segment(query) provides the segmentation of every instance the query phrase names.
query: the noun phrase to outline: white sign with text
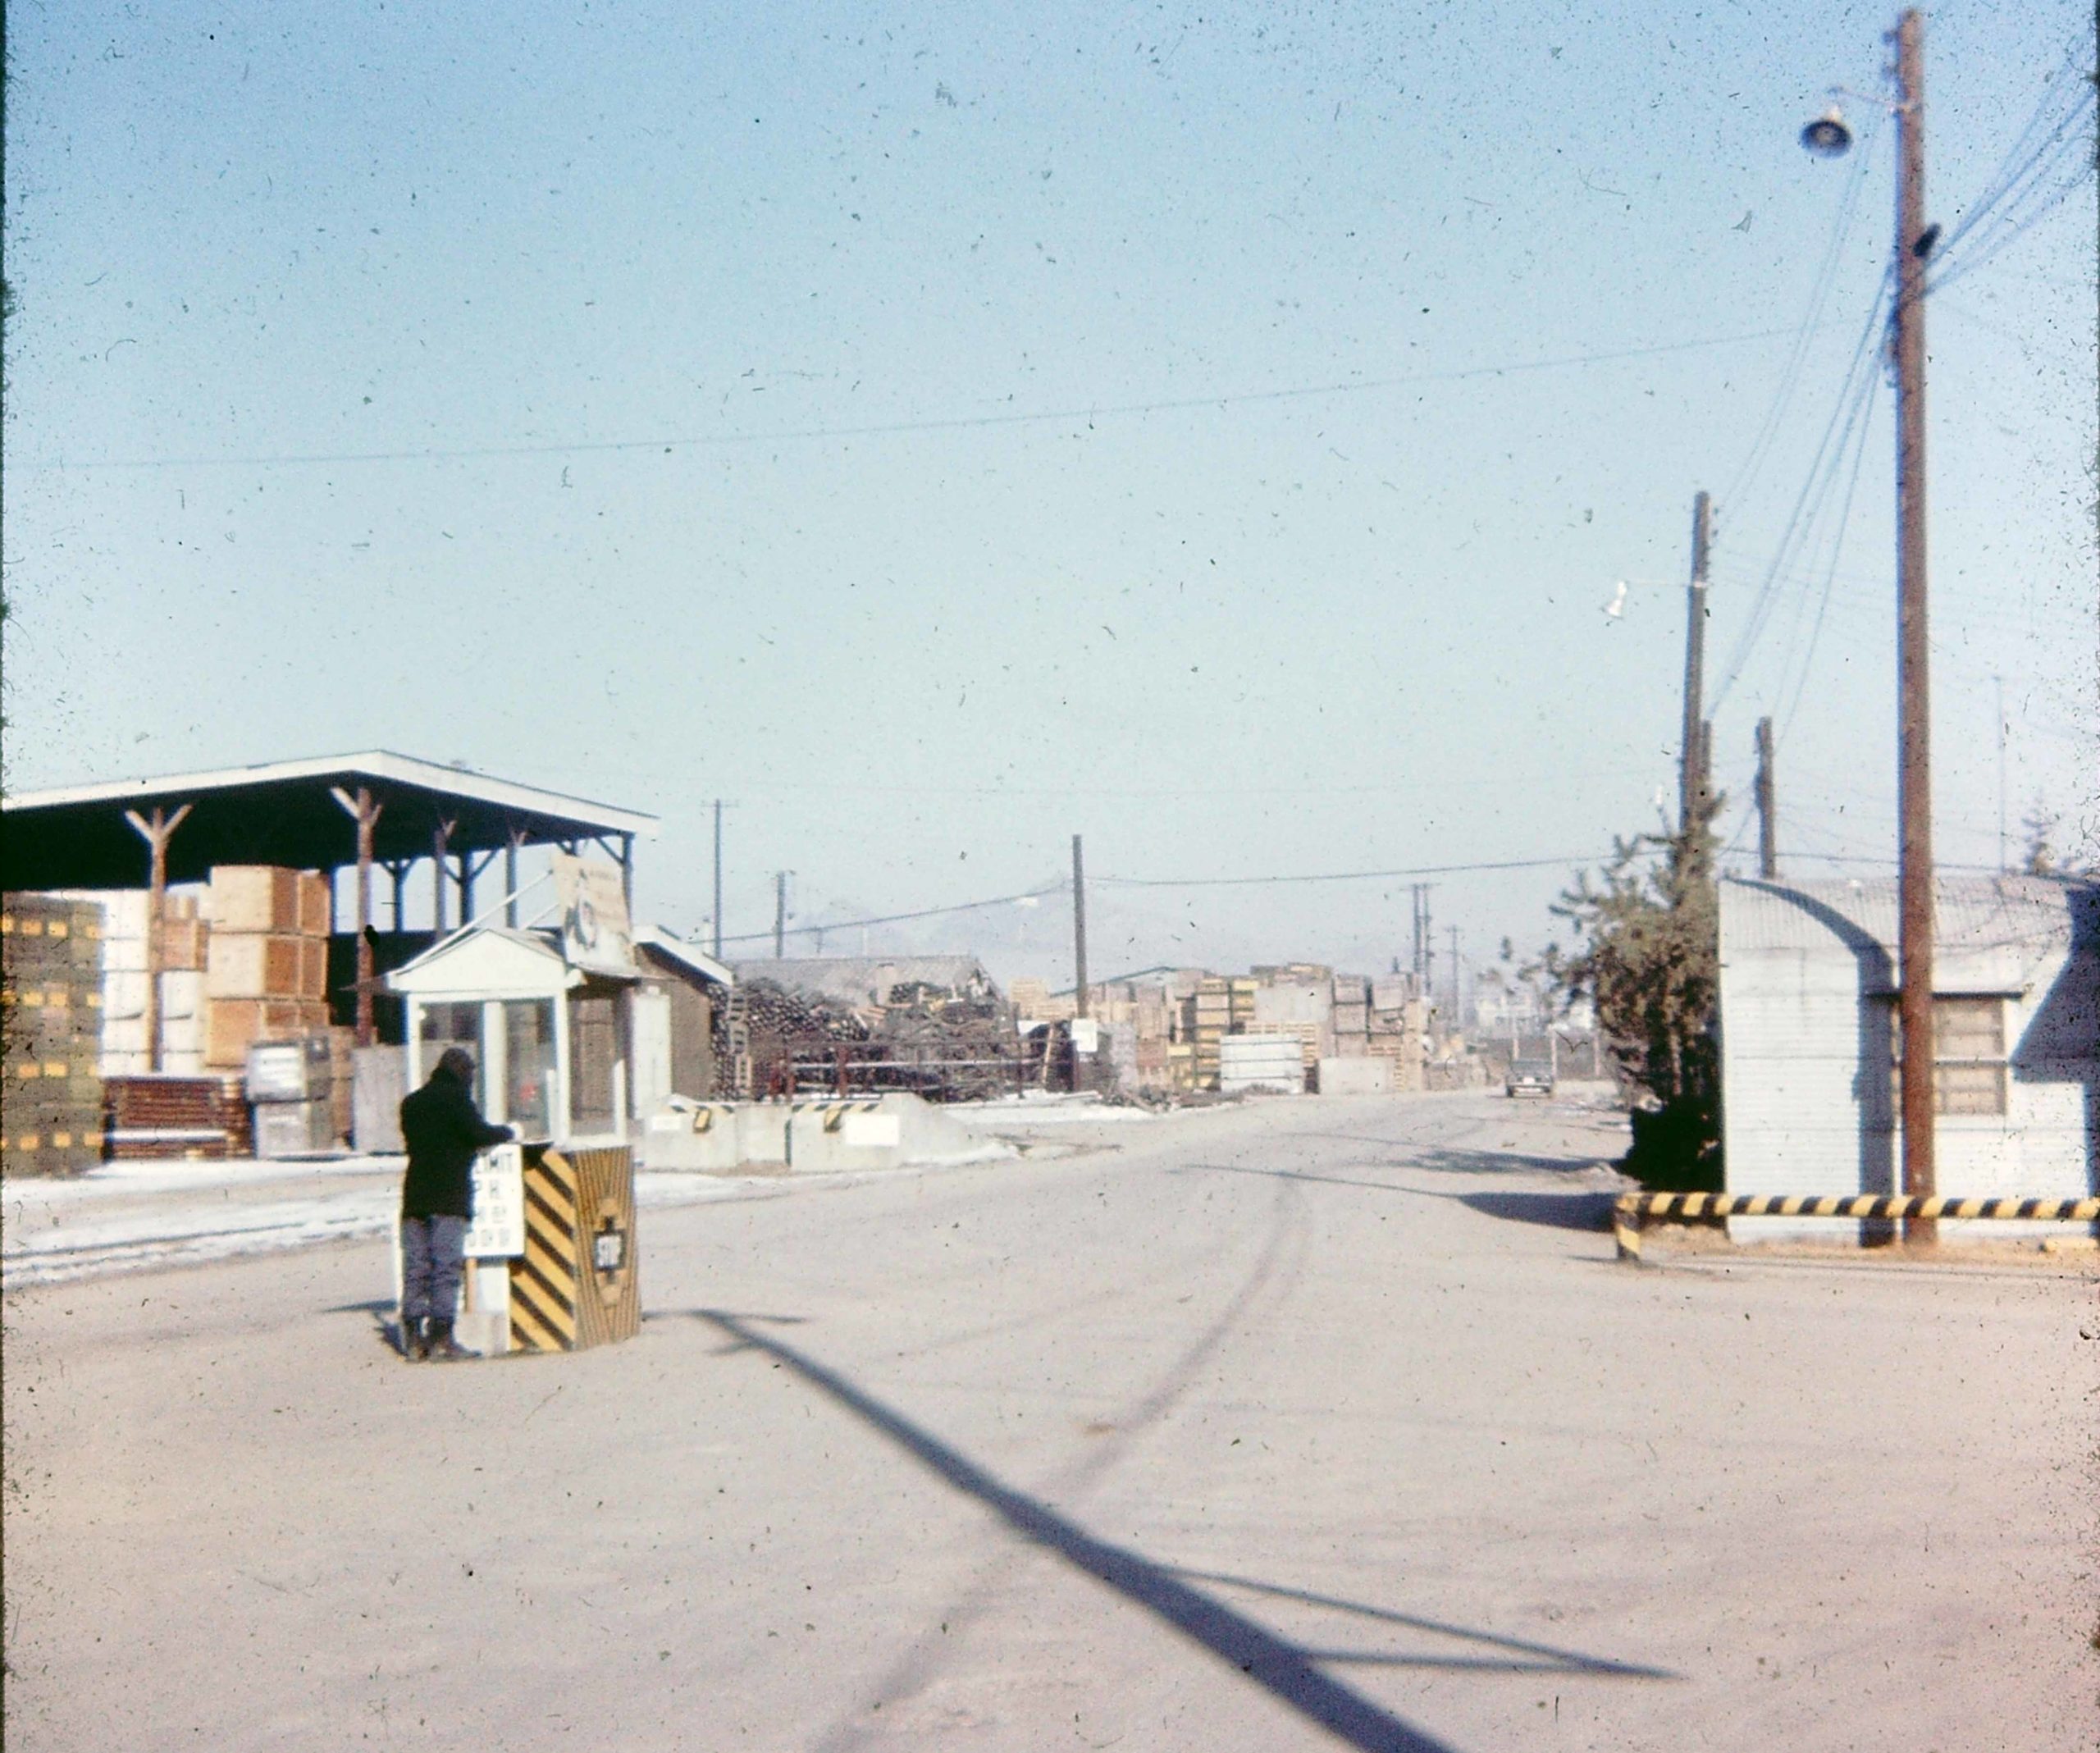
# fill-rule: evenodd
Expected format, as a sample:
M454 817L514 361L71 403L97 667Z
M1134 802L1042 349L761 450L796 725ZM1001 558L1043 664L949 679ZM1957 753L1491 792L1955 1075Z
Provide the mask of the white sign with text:
M514 1143L497 1145L481 1153L472 1165L472 1219L466 1235L463 1253L469 1258L506 1258L523 1253L525 1237L522 1147Z

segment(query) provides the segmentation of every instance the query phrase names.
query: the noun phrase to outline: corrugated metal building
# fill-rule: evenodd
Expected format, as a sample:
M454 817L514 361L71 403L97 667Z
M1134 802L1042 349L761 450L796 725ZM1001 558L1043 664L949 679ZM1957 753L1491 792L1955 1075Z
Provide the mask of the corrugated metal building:
M1726 879L1720 885L1720 1002L1724 1145L1730 1194L1878 1194L1900 1191L1895 1007L1899 896L1894 879L1792 884ZM2100 1188L2100 883L2052 877L1940 878L1936 886L1935 1029L1938 1190L1965 1196L2079 1197ZM1860 1226L1841 1220L1741 1220L1746 1237L1857 1235ZM2052 1226L1947 1223L1946 1237L1984 1230L2001 1238Z

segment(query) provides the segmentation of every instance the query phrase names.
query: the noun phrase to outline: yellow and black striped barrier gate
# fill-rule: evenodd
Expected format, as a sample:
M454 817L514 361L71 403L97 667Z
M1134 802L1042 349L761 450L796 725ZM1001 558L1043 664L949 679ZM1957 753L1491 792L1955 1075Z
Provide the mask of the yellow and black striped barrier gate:
M1940 1196L1729 1194L1697 1192L1622 1194L1614 1204L1614 1226L1618 1259L1639 1261L1641 1255L1641 1229L1647 1221L1745 1217L1797 1217L1896 1221L1947 1218L2072 1222L2100 1222L2100 1198L1985 1198Z
M639 1330L639 1302L632 1154L628 1146L527 1150L523 1172L525 1251L509 1262L510 1349L514 1351L573 1351L632 1338Z

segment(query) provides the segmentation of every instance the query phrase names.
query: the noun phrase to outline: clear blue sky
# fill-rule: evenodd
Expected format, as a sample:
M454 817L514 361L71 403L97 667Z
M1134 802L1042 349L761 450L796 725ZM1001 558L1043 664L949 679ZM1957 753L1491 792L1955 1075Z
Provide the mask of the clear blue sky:
M1888 11L1815 3L1541 9L1479 3L1250 11L1150 7L537 6L123 7L71 0L10 8L7 139L7 774L12 788L383 746L661 812L667 833L643 855L643 911L685 928L709 911L709 799L730 798L729 931L769 927L772 870L792 868L801 918L897 911L1033 888L1061 874L1075 831L1102 875L1176 879L1547 859L1599 853L1673 796L1691 496L1719 499L1710 669L1720 780L1746 805L1755 718L1778 718L1782 853L1893 859L1895 759L1890 397L1869 407L1842 554L1829 546L1852 466L1815 468L1889 246L1891 130L1854 102L1862 150L1819 163L1795 142L1833 84L1879 91ZM1995 861L2000 797L1994 676L2004 678L2012 826L2039 799L2095 849L2094 200L2092 180L1929 305L1938 843L1948 861ZM1099 893L1097 967L1311 956L1372 967L1408 950L1406 883ZM1929 207L1951 229L1988 187L2069 52L2092 66L2084 0L2031 0L1929 15ZM1535 947L1567 868L1438 880L1437 923ZM1015 969L1057 965L1066 938L1054 906L932 929ZM1811 481L1826 488L1809 541L1781 552L1791 509Z

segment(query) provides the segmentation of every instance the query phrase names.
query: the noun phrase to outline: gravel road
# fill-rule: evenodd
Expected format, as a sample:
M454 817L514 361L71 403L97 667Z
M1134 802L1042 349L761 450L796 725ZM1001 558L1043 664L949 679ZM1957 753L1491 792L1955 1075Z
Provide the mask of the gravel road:
M6 1737L10 1749L383 1746L664 1749L2093 1749L2100 1721L2099 1309L2089 1266L1908 1265L1696 1253L1622 1267L1600 1222L1623 1122L1569 1101L1527 1106L1467 1095L1276 1101L1132 1125L1058 1127L1056 1147L1006 1163L765 1187L643 1212L641 1336L581 1355L409 1367L383 1347L386 1244L367 1235L290 1251L11 1289L6 1298Z

